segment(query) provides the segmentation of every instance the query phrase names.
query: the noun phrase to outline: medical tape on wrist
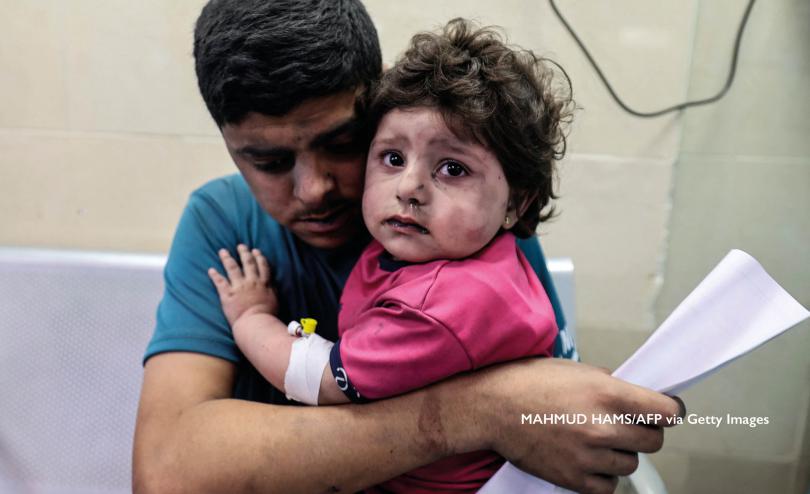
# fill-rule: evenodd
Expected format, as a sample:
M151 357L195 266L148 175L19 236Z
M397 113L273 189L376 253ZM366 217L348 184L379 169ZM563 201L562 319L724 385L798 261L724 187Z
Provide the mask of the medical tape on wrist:
M324 369L329 363L330 353L334 344L315 333L307 337L297 339L292 345L289 364L284 379L284 385L287 398L311 405L317 405L320 386Z

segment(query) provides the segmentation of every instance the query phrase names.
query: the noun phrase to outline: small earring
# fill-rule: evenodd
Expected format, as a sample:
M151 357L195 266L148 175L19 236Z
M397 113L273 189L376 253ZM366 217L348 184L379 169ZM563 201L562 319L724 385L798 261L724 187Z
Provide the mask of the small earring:
M509 216L506 216L505 219L505 226L509 226L511 221Z

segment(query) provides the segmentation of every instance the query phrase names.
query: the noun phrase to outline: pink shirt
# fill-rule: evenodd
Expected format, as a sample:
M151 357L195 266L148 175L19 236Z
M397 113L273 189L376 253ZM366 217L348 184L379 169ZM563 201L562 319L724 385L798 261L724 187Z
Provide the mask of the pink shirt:
M402 264L393 260L375 240L364 251L349 277L343 291L338 322L339 339L332 351L331 366L339 386L354 402L389 397L428 385L458 373L528 356L550 356L557 331L553 309L540 282L509 232L498 236L484 249L464 260L440 260L419 264ZM405 474L382 485L387 492L475 492L504 461L493 452L475 452L445 459Z

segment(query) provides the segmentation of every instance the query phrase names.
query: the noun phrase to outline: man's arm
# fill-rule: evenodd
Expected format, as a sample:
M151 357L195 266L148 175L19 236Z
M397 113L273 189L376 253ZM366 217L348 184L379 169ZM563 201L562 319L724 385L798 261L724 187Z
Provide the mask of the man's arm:
M666 419L677 415L684 416L683 403L659 393L613 378L606 370L564 359L526 359L493 367L477 372L468 389L468 393L481 393L479 402L488 404L477 410L485 415L482 422L493 428L490 434L493 438L489 446L519 468L555 484L578 492L593 493L610 493L615 489L619 476L630 475L638 466L637 452L654 453L663 446L663 427L673 426L675 421ZM663 418L657 426L593 424L590 418L596 414L660 414ZM552 424L521 424L521 414L584 414L588 419L584 425Z
M667 416L678 413L678 404L669 398L620 381L593 367L557 359L529 359L498 366L449 380L403 396L370 404L317 407L283 407L229 399L236 368L225 360L189 353L169 353L156 356L147 361L135 436L133 483L135 492L354 492L448 455L492 448L517 466L558 485L585 492L612 492L615 480L607 476L630 474L638 463L634 455L616 450L654 452L662 446L663 434L661 428L627 425L521 425L521 413L660 413Z
M147 361L136 429L133 465L133 489L135 493L218 492L351 492L383 481L447 455L451 452L440 428L428 426L440 422L430 394L423 391L403 400L381 402L365 406L307 407L276 406L229 399L235 373L234 365L223 360L191 353L166 353L154 357Z

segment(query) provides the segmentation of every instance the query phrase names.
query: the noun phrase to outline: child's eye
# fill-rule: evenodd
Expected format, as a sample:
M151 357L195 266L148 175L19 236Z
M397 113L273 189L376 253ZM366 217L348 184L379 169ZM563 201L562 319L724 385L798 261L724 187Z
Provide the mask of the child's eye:
M443 175L447 176L456 177L462 176L467 174L467 171L463 165L457 162L453 161L445 161L440 167L437 173Z
M398 153L393 151L389 151L382 154L383 163L389 166L394 166L398 167L404 165L404 158Z

